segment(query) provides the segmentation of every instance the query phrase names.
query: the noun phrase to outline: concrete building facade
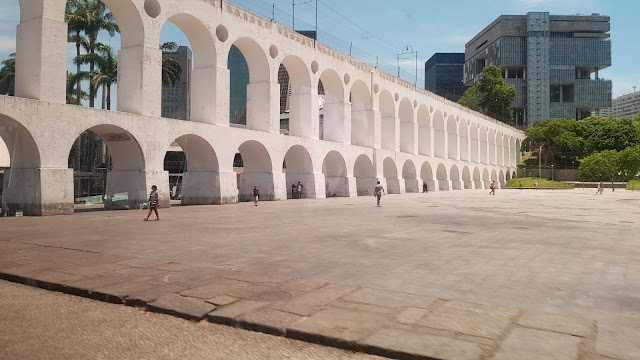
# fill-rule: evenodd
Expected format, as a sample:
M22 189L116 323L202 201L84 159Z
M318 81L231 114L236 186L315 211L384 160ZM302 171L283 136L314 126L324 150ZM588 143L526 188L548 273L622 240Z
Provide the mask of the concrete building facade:
M478 80L483 68L490 65L502 67L507 84L515 87L518 95L512 103L517 125L522 127L551 118L581 119L593 115L597 115L600 109L610 107L612 82L600 78L599 71L611 66L610 17L597 14L590 15L558 16L543 12L531 12L526 15L504 15L499 17L468 42L465 47L465 57L464 78L465 84L471 86Z
M425 89L456 103L462 96L467 88L464 84L464 75L465 53L435 53L425 64Z
M151 185L158 185L162 206L169 206L169 175L164 169L164 156L175 140L184 151L187 161L182 184L183 205L220 204L249 200L253 185L260 187L263 200L286 200L288 184L303 182L306 198L323 198L329 192L338 196L372 195L376 181L380 181L391 195L418 191L423 180L431 190L448 190L486 188L493 180L501 184L512 176L520 159L521 131L400 80L231 3L214 0L103 0L115 17L121 32L122 48L119 53L118 111L104 111L65 104L67 25L64 21L65 0L20 0L21 19L17 39L16 97L0 96L0 134L12 155L4 179L3 203L12 211L22 210L26 215L73 214L73 169L68 169L68 156L75 139L87 129L104 139L113 160L107 174L107 208L138 208L146 199ZM194 59L190 97L191 112L189 121L161 118L161 52L158 48L160 31L167 20L181 28L192 46ZM249 67L246 126L230 126L228 53L234 44L243 54ZM289 137L280 133L278 69L281 63L288 69L291 86ZM325 93L323 135L319 131L318 82L322 81ZM242 173L233 172L237 152L241 155Z
M612 107L604 109L600 112L600 116L609 117L616 117L621 118L623 117L632 118L640 114L640 91L635 91L632 93L623 95L616 98L612 100Z
M185 120L190 119L190 93L191 89L192 55L191 49L185 46L181 46L174 52L163 52L163 58L170 58L175 60L179 63L182 70L179 81L173 86L162 86L162 108L161 115L162 117Z

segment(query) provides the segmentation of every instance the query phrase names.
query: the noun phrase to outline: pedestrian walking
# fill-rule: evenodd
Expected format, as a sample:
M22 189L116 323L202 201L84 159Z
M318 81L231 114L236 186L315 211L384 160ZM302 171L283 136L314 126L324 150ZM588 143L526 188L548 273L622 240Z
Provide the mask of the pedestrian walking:
M380 207L380 203L382 195L385 194L385 191L383 187L380 183L380 181L377 181L377 184L374 189L374 195L377 199L377 207Z
M604 185L602 181L600 181L598 187L596 194L599 194L603 195L604 187Z
M521 181L519 184L519 189L522 190L523 190L523 185Z
M495 181L493 181L490 186L491 192L490 190L490 195L495 195L496 185Z
M154 212L155 212L156 217L156 221L159 221L159 216L157 208L158 208L158 197L157 186L153 185L151 189L152 189L150 193L148 201L149 211L147 217L143 220L147 222L149 218L153 211Z
M534 190L539 190L538 184L537 180L535 183L534 181Z
M292 199L297 199L298 190L296 189L298 189L296 184L294 182L292 185Z
M297 191L298 199L301 199L302 197L302 191L304 186L299 182L298 181L297 187Z
M423 193L428 193L428 186L426 182L423 182L422 189L423 187Z
M258 206L259 197L260 195L260 191L256 184L252 191L252 193L253 197L255 206Z

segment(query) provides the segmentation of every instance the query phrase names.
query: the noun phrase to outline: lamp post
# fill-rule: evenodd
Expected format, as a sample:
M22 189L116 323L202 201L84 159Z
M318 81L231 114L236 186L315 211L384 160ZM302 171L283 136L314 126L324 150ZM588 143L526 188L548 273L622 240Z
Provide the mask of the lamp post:
M539 147L539 152L538 156L539 160L539 178L542 179L541 172L541 161L542 155L541 157L542 153L542 146Z

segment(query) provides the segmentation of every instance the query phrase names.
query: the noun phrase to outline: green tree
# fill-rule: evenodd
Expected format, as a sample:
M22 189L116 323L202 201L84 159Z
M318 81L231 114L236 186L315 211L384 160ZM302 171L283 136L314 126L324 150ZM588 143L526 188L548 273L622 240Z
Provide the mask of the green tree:
M90 80L97 87L102 87L102 109L111 110L111 88L117 81L117 57L113 49L109 45L98 42L92 46L89 46L91 50L84 54L82 54L74 59L74 63L81 65L88 64L95 64L94 71L81 71L75 75L78 80Z
M640 172L640 145L633 147L629 147L619 152L619 171L623 179L628 181L634 179Z
M162 86L172 87L176 85L179 81L182 73L182 68L177 60L169 57L163 56L162 63ZM171 52L175 52L178 48L177 43L173 42L166 42L159 45L163 53Z
M87 36L88 44L88 50L91 54L96 48L98 34L102 31L107 31L111 37L119 31L118 27L113 16L104 3L99 0L72 0L67 3L65 18L69 24L70 39L76 43L76 55L80 57L80 49L82 42L80 34L83 33ZM98 84L94 84L93 79L89 78L89 106L94 108ZM94 74L95 68L95 62L89 62L89 72ZM81 72L77 63L77 75ZM79 76L78 81L83 79ZM76 89L80 89L79 84Z
M637 123L630 119L624 118L610 118L592 117L579 122L585 125L580 135L584 138L585 148L585 152L588 154L605 150L616 150L621 151L629 147L640 144L640 128Z
M68 72L67 73L66 99L66 103L72 105L81 105L81 101L88 99L88 94L85 92L81 90L79 95L75 86L77 85L76 78L75 74ZM81 97L78 99L78 95Z
M524 147L533 150L542 148L542 160L545 165L554 164L568 166L574 163L584 155L584 141L581 135L583 131L584 124L575 120L557 119L550 120L536 123L525 130L526 137L523 143Z
M2 61L0 71L0 95L4 95L15 96L15 53L9 54L9 58Z
M481 112L504 122L511 124L513 123L513 111L509 106L517 94L515 88L507 85L503 77L501 68L494 66L489 66L484 68L480 76L480 80L473 86L467 90L459 102L462 105Z
M592 181L613 181L619 177L619 153L615 150L606 150L601 152L590 155L582 159L579 169L580 176L583 180Z

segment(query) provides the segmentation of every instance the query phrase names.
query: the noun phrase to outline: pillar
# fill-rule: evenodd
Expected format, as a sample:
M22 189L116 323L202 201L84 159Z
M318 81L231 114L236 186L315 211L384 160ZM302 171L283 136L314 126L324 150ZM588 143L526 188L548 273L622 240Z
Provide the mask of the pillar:
M118 111L134 113L154 117L161 117L161 101L162 79L161 71L162 53L157 44L153 47L140 45L120 50L118 56L118 90L117 94L118 102Z
M399 146L401 151L413 154L418 154L418 140L419 142L418 133L418 127L417 123L411 122L400 122L400 133Z
M21 23L17 26L16 53L15 96L62 104L66 103L67 33L67 23L40 17Z
M350 119L352 133L351 134L352 144L356 145L380 148L380 123L379 112L371 110L356 110L351 112L351 121Z
M278 134L280 131L280 117L279 110L280 84L276 81L267 81L258 83L250 83L247 87L247 128L254 130Z
M381 117L381 148L394 151L399 151L400 127L399 122L399 118L394 116L389 117ZM393 136L384 136L389 134L393 134Z
M74 208L73 169L63 168L10 168L5 171L3 185L3 202L8 206L10 214L14 214L18 211L22 211L25 216L43 216L73 214Z
M307 89L308 92L302 93L292 94L289 101L290 105L290 118L289 122L290 132L289 130L290 135L314 139L319 139L319 118L318 95L309 89Z
M350 104L341 101L333 103L325 103L323 110L323 140L346 144L351 144L351 127L350 120L351 108Z
M229 69L212 66L193 70L191 79L190 102L190 121L226 126L230 125L229 124Z

